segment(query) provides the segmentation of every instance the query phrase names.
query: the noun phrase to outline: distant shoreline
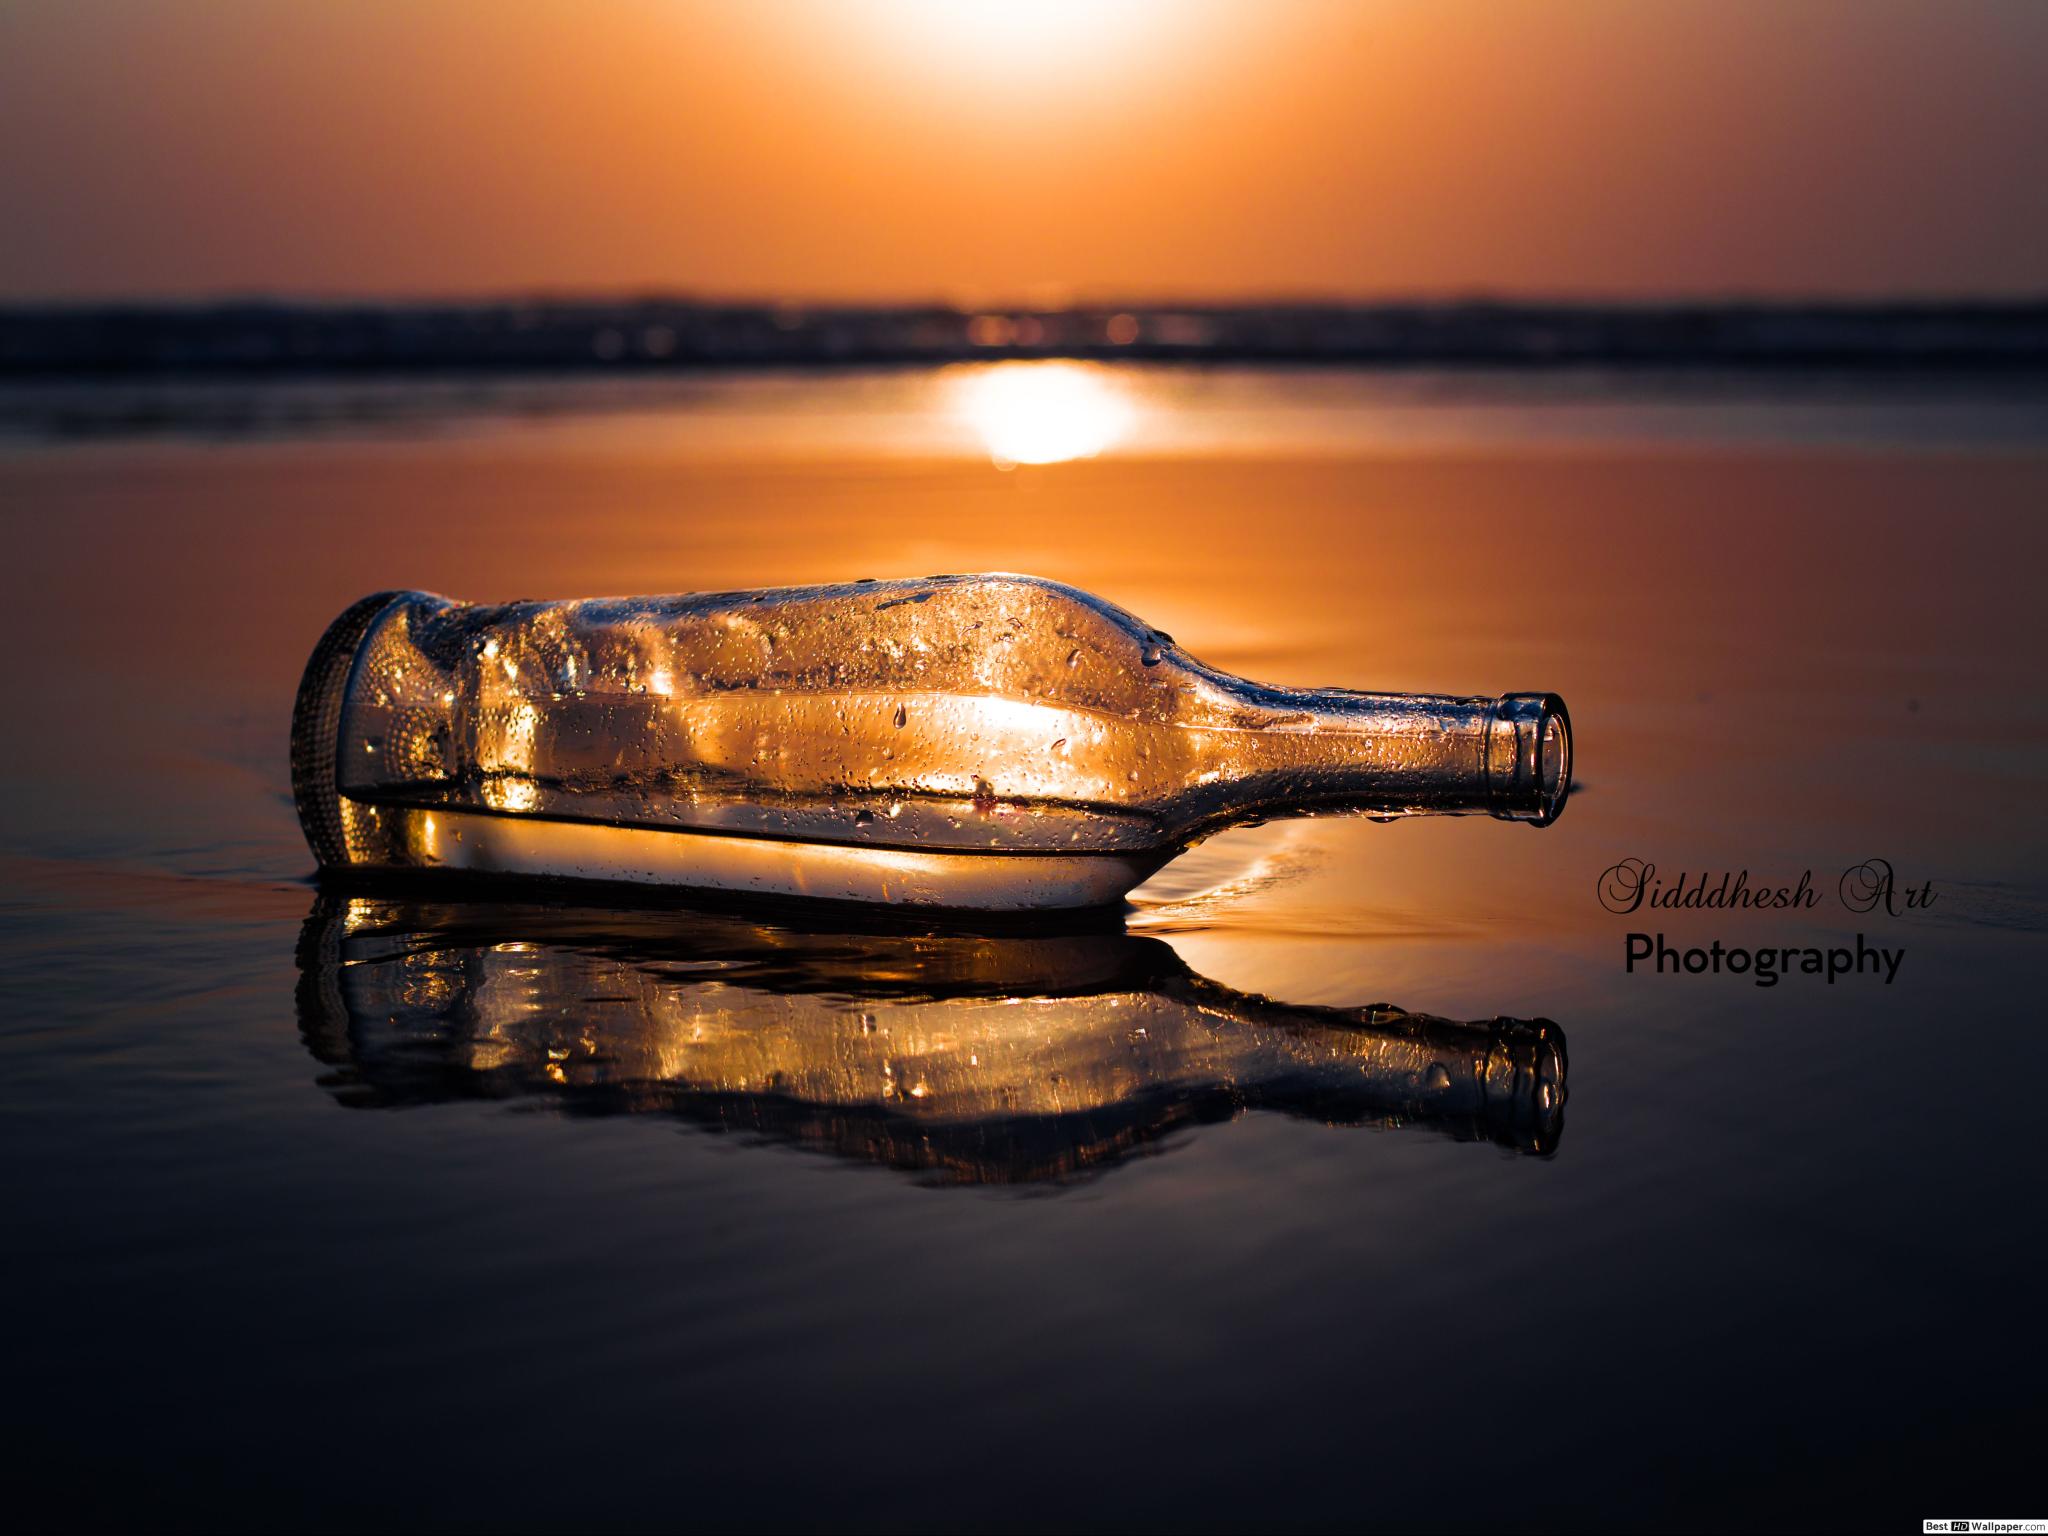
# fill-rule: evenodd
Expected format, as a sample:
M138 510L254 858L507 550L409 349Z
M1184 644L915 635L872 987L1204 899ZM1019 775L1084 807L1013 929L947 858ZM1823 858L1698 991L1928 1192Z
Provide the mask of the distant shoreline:
M0 377L273 376L567 371L631 374L702 370L901 366L1026 359L1064 359L1536 370L1560 368L2048 372L2048 299L1878 303L1735 302L1625 305L1492 302L1137 306L969 311L942 306L801 306L648 299L374 303L256 301L126 304L17 304L0 306Z

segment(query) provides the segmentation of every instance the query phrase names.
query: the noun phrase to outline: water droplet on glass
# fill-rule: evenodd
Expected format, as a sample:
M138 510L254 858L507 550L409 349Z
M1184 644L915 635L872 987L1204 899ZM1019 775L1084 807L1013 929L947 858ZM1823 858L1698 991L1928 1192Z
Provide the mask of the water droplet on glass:
M907 719L907 711L905 706L899 703L893 716L894 724L899 729L905 726Z

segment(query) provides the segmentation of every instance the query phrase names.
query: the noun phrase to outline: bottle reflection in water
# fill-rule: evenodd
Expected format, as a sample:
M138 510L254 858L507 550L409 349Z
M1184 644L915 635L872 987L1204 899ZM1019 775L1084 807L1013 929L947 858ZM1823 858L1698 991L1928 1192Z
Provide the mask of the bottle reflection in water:
M323 867L448 868L979 909L1065 908L1113 901L1191 843L1236 821L1329 810L1375 814L1484 813L1543 826L1558 815L1570 787L1569 721L1556 696L1450 697L1268 688L1211 670L1120 609L1061 584L1018 576L975 576L660 598L470 605L420 593L383 594L358 604L329 629L307 670L294 720L294 789L303 826Z
M811 932L695 912L325 896L307 923L301 948L300 1019L310 1050L334 1070L325 1085L346 1104L374 1107L539 1095L579 1112L664 1112L708 1127L749 1132L952 1182L998 1183L1075 1177L1149 1148L1177 1128L1264 1109L1339 1125L1417 1127L1539 1155L1555 1149L1562 1131L1567 1056L1561 1031L1546 1021L1450 1022L1382 1005L1361 1009L1288 1006L1195 976L1163 941L1116 932L1016 936Z

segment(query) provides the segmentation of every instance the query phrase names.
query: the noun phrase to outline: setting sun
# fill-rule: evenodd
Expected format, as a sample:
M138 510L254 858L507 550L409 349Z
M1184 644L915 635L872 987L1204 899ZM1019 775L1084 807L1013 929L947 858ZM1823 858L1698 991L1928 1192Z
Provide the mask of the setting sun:
M1035 0L1027 5L995 0L838 0L826 10L880 64L899 59L930 79L944 79L978 92L1005 81L1029 85L1035 92L1084 83L1090 76L1117 81L1124 90L1218 29L1214 4L1195 5L1173 0Z

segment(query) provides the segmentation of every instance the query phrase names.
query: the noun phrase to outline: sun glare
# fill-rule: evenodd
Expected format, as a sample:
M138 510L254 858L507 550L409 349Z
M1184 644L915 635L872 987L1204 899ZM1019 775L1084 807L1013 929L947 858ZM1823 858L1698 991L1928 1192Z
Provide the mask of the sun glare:
M1127 42L1131 33L1171 19L1171 0L863 0L877 22L894 23L912 42L936 55L949 52L989 60L1016 57L1020 53L1049 58L1070 56L1075 50Z
M822 15L833 16L850 32L849 40L882 63L893 58L927 80L947 81L970 94L1020 89L1040 98L1094 85L1109 85L1126 92L1140 88L1145 79L1177 64L1192 49L1206 48L1220 29L1213 0L840 0Z
M981 438L993 462L1000 467L1050 464L1094 457L1126 435L1134 416L1132 401L1104 369L1068 362L1018 362L973 369L958 376L953 395L954 412Z

